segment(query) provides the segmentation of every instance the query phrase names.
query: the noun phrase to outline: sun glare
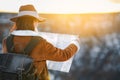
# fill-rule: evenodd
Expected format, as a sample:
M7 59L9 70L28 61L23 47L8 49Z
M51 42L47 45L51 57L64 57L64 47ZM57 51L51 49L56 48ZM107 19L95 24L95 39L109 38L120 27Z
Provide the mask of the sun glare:
M3 12L1 11L6 12L18 12L18 10L21 5L28 4L33 4L35 6L39 13L50 13L65 14L73 14L88 13L103 13L116 12L120 12L120 4L117 4L112 2L113 0L112 1L108 0L14 0L10 1L8 0L4 0L0 2L0 11ZM7 5L9 6L6 6Z
M44 0L43 3L46 3L46 4L43 4L41 3L42 6L41 6L41 11L45 12L45 13L64 13L65 15L66 13L73 13L74 14L74 13L108 13L108 12L119 12L120 11L120 4L115 4L107 0L89 0L89 1L88 0L64 0L64 1L61 1L61 0L55 0L54 2L51 2L51 3L47 3L47 0ZM39 8L40 8L40 7L37 8L39 9L40 12L40 9ZM46 2L44 2L44 1L46 1ZM43 6L46 5L46 6Z

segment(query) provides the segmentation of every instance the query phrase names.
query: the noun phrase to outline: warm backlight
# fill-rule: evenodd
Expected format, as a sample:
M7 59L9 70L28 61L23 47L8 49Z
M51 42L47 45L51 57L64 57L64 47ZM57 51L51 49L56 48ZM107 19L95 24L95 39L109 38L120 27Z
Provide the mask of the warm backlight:
M60 13L65 14L72 14L76 13L74 14L87 13L103 13L116 12L120 12L120 3L114 3L114 0L2 0L0 3L0 12L18 12L19 6L26 4L33 4L35 6L39 13L55 13L62 14Z

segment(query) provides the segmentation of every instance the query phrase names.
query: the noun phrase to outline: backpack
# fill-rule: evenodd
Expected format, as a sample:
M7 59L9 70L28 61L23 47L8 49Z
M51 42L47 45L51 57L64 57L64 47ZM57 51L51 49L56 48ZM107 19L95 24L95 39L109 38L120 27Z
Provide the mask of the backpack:
M13 37L15 36L11 35L7 37L6 42L8 53L3 53L5 54L1 53L0 56L0 80L38 80L38 78L36 74L35 73L36 70L33 64L33 60L34 61L29 55L29 54L32 50L38 43L40 41L41 37L32 36L31 40L30 41L22 52L18 54L14 53L13 48L14 50L13 41Z

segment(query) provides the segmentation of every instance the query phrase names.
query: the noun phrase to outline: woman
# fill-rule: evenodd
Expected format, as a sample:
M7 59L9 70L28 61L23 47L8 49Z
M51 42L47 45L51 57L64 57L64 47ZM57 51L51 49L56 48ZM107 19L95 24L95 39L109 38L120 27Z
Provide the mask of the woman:
M14 22L15 22L15 25L11 33L13 36L14 34L14 40L13 38L14 46L14 52L18 53L22 51L28 43L30 40L32 36L38 36L37 32L35 32L36 29L39 22L41 22L45 20L44 18L40 17L39 16L35 9L33 5L24 5L20 7L18 15L16 17L9 19ZM30 55L33 59L42 61L40 62L34 63L37 70L37 73L35 73L39 76L39 80L49 80L48 70L46 64L46 60L61 61L65 61L72 57L76 52L77 51L79 50L79 44L77 40L72 41L70 45L63 50L55 47L44 39L43 37L42 39L36 47L31 51ZM3 42L3 52L7 52L6 45L6 39L4 39ZM15 29L17 30L14 30Z

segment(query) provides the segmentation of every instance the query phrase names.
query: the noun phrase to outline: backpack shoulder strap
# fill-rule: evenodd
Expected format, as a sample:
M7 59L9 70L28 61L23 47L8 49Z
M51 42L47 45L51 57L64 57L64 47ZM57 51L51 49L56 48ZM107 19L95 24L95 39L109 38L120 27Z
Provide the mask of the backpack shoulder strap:
M6 38L6 42L7 50L8 52L12 52L13 50L13 39L14 35L10 35Z
M24 54L29 55L30 53L33 49L40 41L42 38L43 37L33 36L29 43L27 45L24 49L23 52L24 50Z

